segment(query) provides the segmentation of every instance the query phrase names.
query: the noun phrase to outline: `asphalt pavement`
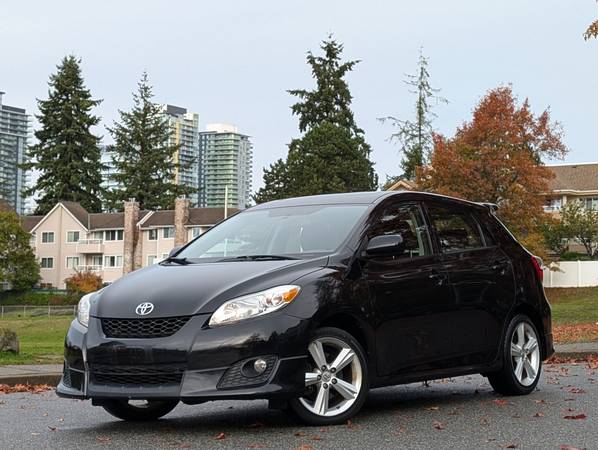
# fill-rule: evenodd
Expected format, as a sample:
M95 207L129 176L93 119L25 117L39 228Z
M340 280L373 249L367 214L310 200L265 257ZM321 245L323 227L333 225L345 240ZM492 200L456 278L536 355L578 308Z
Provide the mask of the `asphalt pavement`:
M0 394L0 449L25 449L154 448L206 448L223 449L238 448L309 449L367 449L371 448L448 449L498 448L541 449L598 448L598 371L583 363L546 366L538 389L528 397L497 397L481 375L430 382L428 387L422 383L372 390L362 412L348 424L331 427L304 427L282 412L269 410L265 401L239 402L213 402L195 406L179 405L174 411L158 422L142 424L119 421L86 401L60 399L51 391L39 394Z

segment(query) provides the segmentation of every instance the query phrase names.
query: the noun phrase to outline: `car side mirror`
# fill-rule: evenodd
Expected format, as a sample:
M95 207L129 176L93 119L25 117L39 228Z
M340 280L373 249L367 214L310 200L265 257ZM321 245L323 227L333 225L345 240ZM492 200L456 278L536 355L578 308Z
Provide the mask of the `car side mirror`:
M175 255L180 251L183 246L175 246L175 247L171 249L168 255L169 258Z
M402 235L398 234L394 234L392 235L381 235L373 237L369 241L366 249L366 253L368 256L391 255L400 255L405 252L405 244Z

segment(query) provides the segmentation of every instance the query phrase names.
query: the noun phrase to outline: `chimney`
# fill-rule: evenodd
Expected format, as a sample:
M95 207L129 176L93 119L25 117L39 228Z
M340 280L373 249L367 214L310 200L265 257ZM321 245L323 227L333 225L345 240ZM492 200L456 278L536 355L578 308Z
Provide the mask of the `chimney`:
M134 200L136 199L130 199L124 202L124 239L123 244L124 248L123 257L123 273L126 274L140 267L136 263L136 249L138 241L138 231L137 224L139 220L139 203Z
M175 202L174 223L175 232L174 241L174 246L179 246L183 245L187 243L187 231L185 226L188 222L189 218L189 200L185 198L176 198Z

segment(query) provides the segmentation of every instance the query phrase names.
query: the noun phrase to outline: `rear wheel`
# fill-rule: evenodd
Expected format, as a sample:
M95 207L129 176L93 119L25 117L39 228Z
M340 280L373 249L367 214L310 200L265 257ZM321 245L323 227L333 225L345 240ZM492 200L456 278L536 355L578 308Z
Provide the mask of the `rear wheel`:
M328 425L342 423L357 413L365 401L369 387L367 365L364 352L358 341L345 331L335 328L323 328L318 330L308 347L309 359L305 375L305 384L307 391L305 396L291 400L290 407L301 420L311 425Z
M534 390L539 380L542 363L540 343L537 330L533 323L527 316L520 314L513 318L509 325L503 345L503 369L488 375L489 382L495 391L504 395L526 395Z
M149 421L156 420L172 411L177 405L179 401L173 400L125 400L115 399L104 402L102 405L105 410L112 415L120 419L128 421Z

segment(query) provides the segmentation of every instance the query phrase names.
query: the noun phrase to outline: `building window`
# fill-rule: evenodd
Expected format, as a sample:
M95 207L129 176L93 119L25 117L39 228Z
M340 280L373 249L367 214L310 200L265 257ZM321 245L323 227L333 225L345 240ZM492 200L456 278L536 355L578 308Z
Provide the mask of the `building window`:
M557 211L561 210L562 206L562 198L547 198L544 207L545 212L546 211Z
M54 232L42 232L42 243L54 243Z
M150 229L149 232L148 236L148 240L153 241L157 240L158 236L158 230L156 229Z
M97 256L92 256L91 262L93 266L97 266L101 267L102 265L102 261L103 257L101 256L99 256L95 255Z
M149 266L155 264L157 256L155 255L148 255L147 260L147 265Z
M175 232L175 231L174 227L167 227L162 229L163 231L163 238L166 239L170 239L174 238Z
M43 257L42 259L41 257L40 267L43 269L52 269L53 267L53 258L51 257Z
M75 243L79 241L79 237L80 235L79 231L68 231L67 234L67 243Z
M580 200L585 208L589 210L598 210L598 197L588 197L586 198L581 198Z
M201 233L201 227L193 227L192 232L192 237L194 238L200 235Z
M111 256L105 256L104 259L104 266L110 268L118 268L122 267L123 263L123 257L120 255L115 255Z
M123 230L108 230L106 231L105 232L105 240L108 241L122 241L123 239Z
M78 267L79 263L79 258L77 257L66 257L66 268L71 269L75 269Z

